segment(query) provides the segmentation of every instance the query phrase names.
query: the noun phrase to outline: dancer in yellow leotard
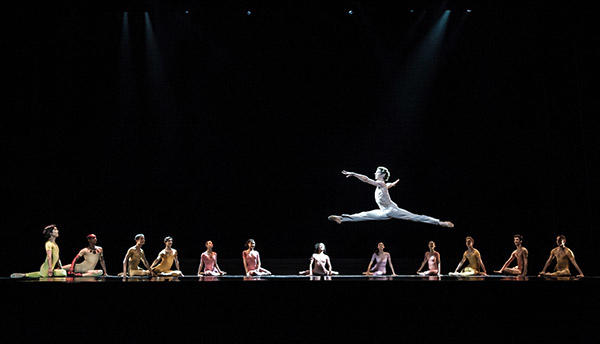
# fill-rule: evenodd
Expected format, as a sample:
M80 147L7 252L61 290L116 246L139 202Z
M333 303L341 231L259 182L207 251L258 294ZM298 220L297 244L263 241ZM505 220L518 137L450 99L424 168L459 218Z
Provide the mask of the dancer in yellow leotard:
M548 259L542 270L539 275L542 276L570 276L571 274L569 268L569 262L573 264L579 273L576 277L585 277L582 271L576 262L573 253L570 249L565 246L566 242L566 237L563 235L558 235L556 239L557 247L552 250ZM551 273L547 273L546 270L549 266L553 259L556 259L555 271Z
M124 258L123 263L123 272L118 275L120 276L127 277L127 270L129 270L129 276L148 276L152 273L150 271L150 266L141 247L145 244L145 236L142 234L137 234L135 237L136 244L128 250ZM144 270L139 267L139 262L143 262L144 265L148 270Z
M43 233L47 240L45 244L46 258L39 271L27 273L13 273L10 278L20 278L25 277L30 278L59 277L64 277L67 275L65 270L62 267L59 256L59 248L56 243L56 239L59 235L59 231L56 225L52 224L47 226L43 229Z
M152 264L150 270L155 274L161 276L183 276L183 274L180 270L178 256L178 254L176 250L172 248L173 238L168 235L164 240L165 245L165 249L162 250ZM174 262L177 270L171 270Z
M451 276L460 276L483 275L487 275L485 267L482 261L480 252L473 247L474 241L473 237L467 236L466 241L467 250L464 252L463 257L461 261L456 268L455 271L448 274ZM458 272L458 269L468 260L469 263L467 267L463 268L461 272Z

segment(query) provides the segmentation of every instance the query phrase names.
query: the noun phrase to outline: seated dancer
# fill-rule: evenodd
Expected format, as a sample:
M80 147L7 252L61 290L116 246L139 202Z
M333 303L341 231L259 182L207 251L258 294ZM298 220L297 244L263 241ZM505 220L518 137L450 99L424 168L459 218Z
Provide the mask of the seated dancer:
M178 276L180 277L184 275L180 270L178 256L178 252L172 248L173 238L167 235L164 240L165 245L165 249L162 250L152 264L150 270L155 274L159 276ZM177 270L171 270L174 262Z
M523 277L527 275L528 261L528 250L522 246L522 242L523 238L520 234L514 234L513 237L513 241L516 247L509 258L505 263L500 270L493 271L501 274L518 275L523 276ZM508 267L511 262L516 259L517 261L517 266L513 267Z
M331 263L329 256L325 254L326 249L324 243L316 243L315 246L315 252L311 257L309 265L309 269L299 272L299 274L313 276L313 275L324 276L336 275L339 274L337 271L333 271Z
M271 272L261 267L261 262L259 252L254 249L256 245L254 239L248 239L246 243L247 249L242 252L243 263L246 274L246 276L252 276L271 275Z
M45 244L46 258L38 271L27 273L15 273L11 274L10 278L20 278L24 277L31 278L58 277L63 277L67 276L66 270L63 269L59 257L59 248L56 243L56 239L59 235L59 231L56 225L52 224L43 228L43 235L47 240ZM54 267L58 266L58 268Z
M428 246L429 250L425 254L424 259L421 265L417 271L417 274L423 276L441 276L441 258L439 253L435 249L435 241L429 241ZM427 262L428 266L428 271L421 272Z
M210 276L214 276L225 275L226 273L219 268L217 261L217 253L213 251L213 245L212 241L208 241L204 244L207 250L201 255L200 263L198 269L198 275ZM202 268L204 265L204 271Z
M94 234L90 234L87 236L88 246L79 251L71 263L62 267L71 274L75 273L80 276L107 276L105 262L103 255L103 248L96 246L97 238ZM102 270L96 270L97 262L100 261ZM76 265L76 262L81 258L85 259L82 263Z
M573 253L570 249L565 246L566 242L566 237L563 235L558 235L556 239L557 247L552 250L548 259L539 275L542 276L570 276L569 263L570 262L573 264L579 273L576 277L585 277L582 271L576 262ZM551 273L547 273L546 270L554 258L556 261L555 271Z
M456 268L454 272L449 273L450 276L461 276L482 275L486 276L487 275L485 267L482 261L481 256L478 250L473 247L474 241L473 237L467 236L466 241L467 250L464 252L463 257L461 261ZM469 265L466 267L459 273L458 270L464 263L467 259L469 261Z
M392 218L432 224L450 228L454 227L453 223L448 221L443 221L424 215L417 215L398 207L398 205L391 200L388 190L398 184L399 179L392 183L385 183L389 178L390 174L387 168L383 167L378 167L375 173L375 181L366 176L352 172L341 171L347 177L355 177L365 183L375 186L375 200L380 209L357 213L352 215L344 214L340 216L336 215L329 216L328 219L339 224L343 222L353 222L375 220L388 220Z
M132 247L128 249L123 261L123 272L118 275L124 277L128 276L127 271L129 269L129 276L147 276L151 275L150 266L141 247L145 244L145 236L142 234L137 234L135 237L136 244ZM148 270L144 270L139 267L140 260Z
M389 262L393 277L396 276L393 265L392 266L391 256L388 252L384 252L385 247L383 242L379 242L377 246L377 252L373 253L372 257L366 271L362 273L365 275L382 275L386 274L386 267ZM374 266L371 265L375 262Z

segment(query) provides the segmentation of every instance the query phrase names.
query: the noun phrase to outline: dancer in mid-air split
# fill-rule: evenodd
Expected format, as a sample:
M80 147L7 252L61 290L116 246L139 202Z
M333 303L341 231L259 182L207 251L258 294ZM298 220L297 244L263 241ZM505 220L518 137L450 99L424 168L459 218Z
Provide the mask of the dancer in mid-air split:
M341 171L347 177L355 177L361 181L372 185L376 187L375 194L375 200L380 209L357 213L350 215L346 214L329 216L328 219L339 224L343 222L353 222L375 220L388 220L392 218L432 224L450 228L454 227L454 223L447 221L441 221L435 218L424 215L417 215L398 207L396 203L391 200L388 190L396 185L400 181L397 180L392 183L386 183L390 175L388 168L379 166L375 173L375 180L371 179L366 176L352 172Z

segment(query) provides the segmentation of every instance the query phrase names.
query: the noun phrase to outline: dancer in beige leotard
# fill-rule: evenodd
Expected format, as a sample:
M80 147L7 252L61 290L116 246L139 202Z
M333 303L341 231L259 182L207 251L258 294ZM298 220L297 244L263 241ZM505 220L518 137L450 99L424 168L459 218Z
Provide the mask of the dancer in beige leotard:
M79 251L79 252L73 260L71 264L65 265L64 269L68 270L69 274L74 274L77 276L107 276L105 261L103 255L103 250L101 246L96 246L97 238L94 234L90 234L87 236L88 246ZM103 270L97 270L96 267L99 260ZM82 263L76 264L76 262L81 258L85 259Z
M325 253L326 249L325 244L321 243L317 243L315 246L315 252L311 257L308 270L300 271L299 274L313 276L313 275L324 276L338 275L339 273L337 271L333 271L331 263L329 256Z
M523 277L527 275L528 263L528 250L522 246L522 241L523 237L519 234L515 234L513 237L513 241L516 247L509 258L505 263L500 270L493 271L497 273L513 275L519 275ZM517 261L517 266L513 267L508 267L511 262L516 259Z
M569 268L569 262L573 264L579 273L576 277L585 277L582 271L576 262L573 253L570 249L565 246L566 242L566 237L563 235L558 235L556 239L557 247L552 250L548 259L539 275L542 276L570 276L571 274ZM554 258L556 261L555 271L551 273L547 273L546 270Z
M435 241L429 241L428 246L429 250L425 254L424 259L421 265L417 271L417 274L423 276L439 276L441 273L441 258L439 253L435 249ZM421 272L427 262L428 266L428 270L424 272Z
M464 253L462 259L456 268L454 272L449 273L449 276L463 276L482 275L487 276L486 270L481 258L479 251L473 247L474 241L473 237L467 236L466 239L466 243L467 249ZM457 271L468 259L469 265L460 272Z
M147 276L151 275L150 266L146 258L142 247L145 243L145 236L142 234L137 234L135 237L136 244L128 250L124 258L123 263L123 272L118 275L124 277L128 276L127 272L129 271L129 276ZM138 266L141 261L148 270L143 270Z
M167 236L164 240L165 245L165 249L162 250L152 264L150 270L155 274L161 276L168 276L179 277L184 276L180 269L177 250L172 248L173 242L173 237ZM174 263L176 267L176 270L171 270Z

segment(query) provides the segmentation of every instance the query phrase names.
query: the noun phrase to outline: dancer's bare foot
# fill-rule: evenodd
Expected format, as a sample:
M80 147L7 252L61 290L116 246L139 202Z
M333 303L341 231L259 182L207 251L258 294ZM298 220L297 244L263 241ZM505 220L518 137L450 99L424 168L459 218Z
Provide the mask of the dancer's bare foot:
M454 226L454 224L452 222L448 221L442 221L441 223L440 221L440 226L449 228L453 228Z
M328 220L333 221L339 224L343 223L342 222L342 217L340 216L334 215L330 215L328 218Z

